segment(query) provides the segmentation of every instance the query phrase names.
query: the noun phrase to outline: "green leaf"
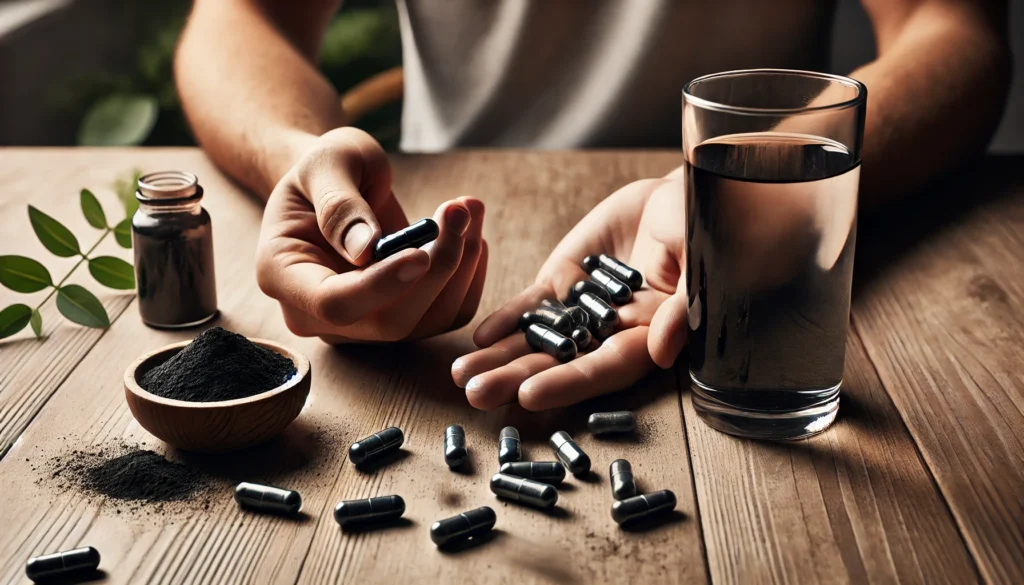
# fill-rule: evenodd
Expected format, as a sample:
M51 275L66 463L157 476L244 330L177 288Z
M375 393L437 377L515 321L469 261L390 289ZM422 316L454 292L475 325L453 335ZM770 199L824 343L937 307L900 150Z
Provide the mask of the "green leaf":
M67 285L59 289L56 304L58 309L64 317L73 322L87 327L98 328L104 328L109 327L110 323L108 315L100 302L94 295L84 288L78 285Z
M95 195L87 189L81 189L80 196L81 208L86 219L91 226L98 229L105 229L107 226L105 215L102 207Z
M108 256L102 256L89 259L89 270L92 275L99 283L111 288L123 290L133 290L135 286L134 274L132 265L119 258Z
M116 94L107 97L92 105L80 124L78 131L78 144L94 146L132 146L141 144L148 137L156 122L158 115L158 103L154 96L143 94Z
M135 194L138 187L138 180L141 175L141 170L135 169L130 175L116 179L113 185L114 190L125 209L125 217L131 220L138 208L139 204Z
M69 257L81 254L78 242L73 233L56 220L29 204L28 211L31 224L37 236L46 249L60 257Z
M30 320L30 324L33 331L37 338L42 338L42 318L40 313L36 309L32 309Z
M45 266L30 258L13 255L0 256L0 284L16 292L25 293L33 293L44 289L52 285L52 278Z
M17 333L29 323L33 309L23 304L14 304L0 311L0 339L8 337Z
M117 242L120 246L127 249L131 249L132 245L131 226L131 218L126 218L117 224L114 229L114 235Z

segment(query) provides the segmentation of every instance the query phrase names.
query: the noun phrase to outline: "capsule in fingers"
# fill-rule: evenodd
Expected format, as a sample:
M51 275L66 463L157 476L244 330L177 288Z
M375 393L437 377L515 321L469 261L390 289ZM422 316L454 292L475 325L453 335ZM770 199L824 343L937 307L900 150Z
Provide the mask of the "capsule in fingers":
M572 304L578 304L580 296L585 293L589 293L596 296L609 303L612 301L608 291L593 281L586 280L584 281L579 281L570 288L567 295L567 300Z
M614 412L608 412L594 413L589 416L587 424L589 431L595 435L601 435L633 432L636 427L636 418L633 412L627 411L616 411Z
M609 473L610 480L613 497L617 500L627 499L637 495L637 491L635 482L630 463L627 460L619 459L612 462L610 466Z
M643 278L640 272L630 267L616 258L606 254L602 254L597 256L587 256L583 261L582 266L585 271L591 272L596 269L602 269L609 273L621 282L627 285L633 291L639 291L643 284Z
M573 327L573 323L572 319L566 312L557 310L550 307L540 307L531 312L527 312L522 315L519 322L519 328L525 332L531 324L540 324L564 335L568 335L571 331Z
M234 497L237 503L244 508L273 513L291 515L298 513L301 508L302 502L301 496L297 491L245 482L236 485Z
M406 249L419 247L436 239L439 234L438 224L429 218L425 218L405 228L381 238L376 244L374 250L374 259L381 260Z
M439 547L458 541L480 536L492 530L496 522L496 514L492 508L484 506L452 517L437 521L430 528L431 540Z
M349 451L349 459L353 464L358 465L369 463L395 451L399 449L404 442L404 435L400 428L391 427L359 440L351 445Z
M462 465L465 461L467 457L466 439L464 429L459 425L452 425L446 428L444 439L444 459L449 468L454 468Z
M27 577L33 581L45 582L60 579L70 579L76 576L82 576L96 570L100 563L100 555L96 548L90 547L84 547L76 549L45 555L30 558L26 564L25 570Z
M558 431L552 435L549 440L549 444L554 450L559 461L572 473L577 476L584 475L590 471L591 467L591 461L589 457L572 439L570 435L563 431Z
M591 332L596 336L600 338L605 338L613 334L615 329L619 322L617 311L601 299L596 296L589 293L585 293L578 299L579 306L587 310L591 317L590 326Z
M334 518L339 525L384 522L402 517L406 508L403 497L396 495L389 495L364 499L342 501L337 504L334 511Z
M556 485L560 483L564 480L566 473L565 468L560 461L542 461L538 462L530 461L519 461L502 464L498 473L514 476L521 477L547 484Z
M632 297L632 292L629 287L601 268L598 268L591 272L590 276L593 281L607 290L611 299L615 304L620 305L627 303Z
M490 486L491 491L496 495L539 508L552 508L558 500L558 492L553 486L525 478L497 473L492 476Z
M499 437L499 455L498 453L499 464L503 464L520 461L522 457L520 435L517 429L511 426L506 426L501 431Z
M570 361L576 357L577 347L571 339L542 325L536 324L531 324L526 331L526 338L530 346L536 350L545 352L564 363Z
M661 490L661 491L644 494L622 500L614 501L611 510L613 520L620 525L669 512L674 509L677 503L675 494L669 490Z

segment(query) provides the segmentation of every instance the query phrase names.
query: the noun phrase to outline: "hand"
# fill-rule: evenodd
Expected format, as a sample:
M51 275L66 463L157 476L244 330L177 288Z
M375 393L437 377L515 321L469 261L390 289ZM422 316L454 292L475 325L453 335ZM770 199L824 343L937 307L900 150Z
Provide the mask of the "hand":
M657 365L669 368L685 345L687 336L685 270L685 202L682 180L644 180L627 185L598 205L561 241L541 269L534 284L486 319L475 332L474 341L482 349L456 360L451 370L456 383L465 389L469 403L478 408L489 409L517 401L527 410L540 410L569 405L599 394L619 390L639 380ZM620 324L617 332L602 342L599 347L563 365L547 354L534 352L516 329L519 317L546 298L564 298L571 285L587 277L579 263L585 256L600 253L611 254L644 273L645 285L628 304L618 307Z
M258 284L265 293L280 302L286 324L298 336L318 336L330 343L365 341L394 341L434 335L463 326L471 320L480 301L487 265L487 245L482 238L483 202L467 196L440 205L433 217L441 229L438 239L423 249L409 249L372 264L374 243L382 236L410 225L391 189L391 171L385 152L367 133L343 127L320 136L275 187L266 205L256 257Z

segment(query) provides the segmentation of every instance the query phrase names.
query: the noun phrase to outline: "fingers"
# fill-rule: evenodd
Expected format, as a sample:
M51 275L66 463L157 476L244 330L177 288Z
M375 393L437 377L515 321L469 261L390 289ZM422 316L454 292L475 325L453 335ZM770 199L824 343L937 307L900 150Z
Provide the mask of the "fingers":
M535 309L543 299L558 296L552 288L544 284L534 284L516 296L503 306L485 319L474 334L473 340L476 345L483 348L490 347L517 329L520 316L525 312Z
M486 240L482 240L480 257L477 263L477 269L474 278L452 325L450 329L458 329L471 322L479 306L481 300L488 267L489 253L489 249Z
M518 358L533 352L523 334L516 334L505 338L492 346L461 357L455 360L452 367L453 380L460 388L466 388L470 380L479 374L504 366Z
M649 353L655 364L662 368L670 368L673 364L687 343L689 327L687 322L688 298L685 287L681 282L677 293L668 298L657 310L651 322L647 343Z
M488 410L515 402L520 391L521 383L531 377L556 366L560 363L551 356L544 353L532 353L521 357L502 367L483 373L472 378L469 382L466 389L467 400L474 407L483 410Z

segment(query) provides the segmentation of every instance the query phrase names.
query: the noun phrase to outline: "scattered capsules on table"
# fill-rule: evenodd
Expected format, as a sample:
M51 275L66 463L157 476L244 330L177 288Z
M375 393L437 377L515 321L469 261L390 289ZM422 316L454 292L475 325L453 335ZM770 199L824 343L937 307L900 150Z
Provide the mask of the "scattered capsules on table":
M46 582L59 579L64 580L80 575L84 575L97 570L101 560L99 552L94 547L84 547L67 551L30 558L26 564L25 571L28 578L33 581Z
M374 259L381 260L406 249L419 247L436 239L439 234L438 225L429 217L398 231L383 237L376 244L374 250Z
M430 529L431 540L439 547L458 541L481 536L492 530L496 522L496 514L492 508L485 506L462 513L455 516L434 522Z
M611 509L611 514L614 521L620 525L669 512L675 508L677 502L675 494L668 489L655 492L639 495L614 502Z
M630 463L627 460L619 459L612 462L610 466L609 473L611 488L613 496L616 500L622 500L633 497L637 495L637 490Z
M566 474L565 468L561 462L557 461L516 461L502 464L498 472L507 475L517 476L552 485L556 485L564 481Z
M613 412L608 412L594 413L589 416L587 424L589 432L597 436L609 434L628 433L633 432L636 427L636 418L633 412L627 411L617 411Z
M302 500L300 495L297 491L245 482L236 485L234 497L237 503L244 508L265 512L292 515L298 513L302 505Z
M526 339L529 345L536 350L542 351L554 357L561 362L567 362L576 357L577 348L574 342L569 338L540 324L530 324L526 331Z
M517 429L511 426L506 426L500 431L499 440L499 449L498 456L499 464L503 464L520 461L522 457L520 435Z
M643 278L640 272L630 267L614 257L605 254L601 254L597 256L588 256L583 260L582 265L584 270L591 273L596 269L602 269L608 272L618 280L627 285L633 291L637 291L641 289L643 284Z
M404 435L400 428L391 427L359 440L351 445L349 451L349 460L356 465L361 465L378 459L399 449L404 442Z
M632 291L629 286L621 282L606 271L600 268L596 268L590 274L591 280L595 282L602 287L608 292L612 302L618 305L622 305L630 301L632 297Z
M363 499L342 501L337 504L334 511L334 518L339 525L344 526L348 524L381 523L399 518L404 514L406 507L403 497L396 495L390 495Z
M558 491L551 485L522 477L497 473L492 476L490 483L490 489L496 495L539 508L552 508L558 501Z
M569 434L563 431L558 431L551 436L549 440L549 444L554 450L559 461L572 473L577 476L585 475L591 470L591 461L589 457L573 440Z
M446 428L444 439L444 458L445 462L449 468L455 468L460 466L467 460L467 452L465 432L462 426L456 424Z

